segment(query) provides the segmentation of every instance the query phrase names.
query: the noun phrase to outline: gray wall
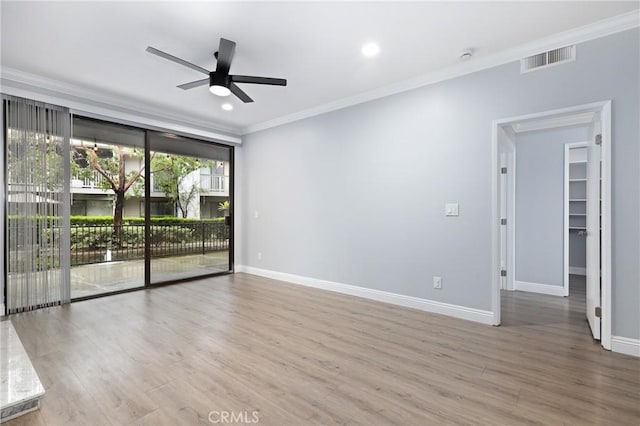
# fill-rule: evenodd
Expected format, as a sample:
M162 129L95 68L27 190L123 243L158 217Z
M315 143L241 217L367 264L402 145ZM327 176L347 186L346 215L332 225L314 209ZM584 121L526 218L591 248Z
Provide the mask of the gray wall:
M495 119L612 99L613 105L613 334L640 339L639 215L639 74L640 30L634 29L578 45L576 62L522 75L516 62L256 133L244 137L242 189L243 217L242 255L239 264L372 288L486 310L491 310L491 122ZM455 218L443 216L445 202L460 202L460 216ZM443 290L432 289L431 276L443 276ZM255 210L260 212L258 220L252 216ZM256 260L259 250L263 255L262 261Z
M586 238L575 231L570 231L569 236L569 267L586 268Z
M516 151L516 234L516 280L534 283L562 286L564 279L563 253L564 249L564 152L566 143L587 142L589 137L589 126L576 126L572 127L518 134L515 139Z

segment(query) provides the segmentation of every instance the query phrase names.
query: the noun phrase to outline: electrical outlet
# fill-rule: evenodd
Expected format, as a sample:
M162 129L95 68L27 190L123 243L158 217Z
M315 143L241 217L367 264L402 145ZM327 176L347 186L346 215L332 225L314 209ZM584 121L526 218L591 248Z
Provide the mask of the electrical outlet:
M257 258L260 262L262 259L262 254L263 253L259 252L257 254Z
M433 279L433 288L436 289L441 289L442 287L442 277L436 276L434 276Z

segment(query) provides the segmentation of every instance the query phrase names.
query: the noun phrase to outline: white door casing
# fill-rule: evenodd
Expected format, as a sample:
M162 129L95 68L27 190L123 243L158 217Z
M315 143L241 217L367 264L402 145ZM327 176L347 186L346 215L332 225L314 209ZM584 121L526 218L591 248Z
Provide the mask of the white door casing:
M600 126L597 121L592 128L592 132L588 147L587 178L587 200L586 204L587 214L586 254L587 258L586 264L587 268L586 291L586 314L593 337L599 340L601 336L600 314L596 315L596 310L601 307L600 235L601 165L601 152L600 145L596 143L596 139L600 133Z
M589 242L589 247L600 248L595 264L598 271L591 278L592 289L591 300L595 320L595 307L601 307L601 317L597 320L602 326L594 328L600 331L601 344L606 349L611 349L611 321L612 317L611 290L611 177L612 171L611 156L612 146L611 123L611 100L582 105L494 120L492 126L492 218L492 299L493 325L500 325L500 291L503 284L499 273L504 263L504 252L501 246L504 242L501 237L500 220L502 214L501 203L505 201L501 192L504 188L501 184L501 154L508 152L504 147L505 135L516 129L520 131L537 130L591 122L600 126L600 132L594 127L593 135L600 133L602 144L590 154L603 161L600 171L600 160L595 163L598 168L596 174L602 178L602 188L599 187L600 178L595 179L598 185L594 191L598 193L592 209L598 213L592 215L592 223L596 223L595 231L591 231L592 237ZM507 246L511 243L516 231L512 213L513 193L511 189L506 197L508 222L507 233ZM507 247L507 257L511 256L513 247ZM512 259L508 259L506 263L511 268ZM508 269L508 275L514 271ZM600 202L600 191L603 197ZM507 278L507 289L510 282Z

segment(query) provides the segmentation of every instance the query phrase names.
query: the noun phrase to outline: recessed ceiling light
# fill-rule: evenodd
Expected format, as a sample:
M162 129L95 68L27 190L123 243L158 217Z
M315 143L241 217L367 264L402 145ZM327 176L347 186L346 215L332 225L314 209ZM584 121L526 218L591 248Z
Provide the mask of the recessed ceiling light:
M372 57L378 54L380 50L380 48L377 43L371 42L370 43L366 43L362 48L361 50L363 55L368 57Z
M223 96L221 97L227 96L231 93L229 88L219 85L211 85L209 89L213 94L219 96Z
M229 103L225 103L221 105L221 108L226 111L230 111L233 110L233 105Z

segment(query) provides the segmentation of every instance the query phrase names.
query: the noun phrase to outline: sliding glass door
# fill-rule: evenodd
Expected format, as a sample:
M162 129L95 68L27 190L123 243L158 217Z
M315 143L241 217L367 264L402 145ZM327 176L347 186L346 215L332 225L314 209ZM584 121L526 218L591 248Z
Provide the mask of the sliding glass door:
M73 122L71 146L71 298L81 298L145 286L145 227L144 220L145 180L144 176L145 158L145 130L81 117L74 117Z
M67 109L19 98L3 96L3 111L1 127L3 131L4 190L1 197L5 221L0 238L4 239L6 258L0 265L4 281L3 302L11 313L140 288L154 284L165 283L231 272L233 259L233 147L79 116L72 116Z
M193 140L164 133L149 132L149 212L148 216L149 234L150 283L155 284L231 271L231 207L232 191L231 182L232 148Z

